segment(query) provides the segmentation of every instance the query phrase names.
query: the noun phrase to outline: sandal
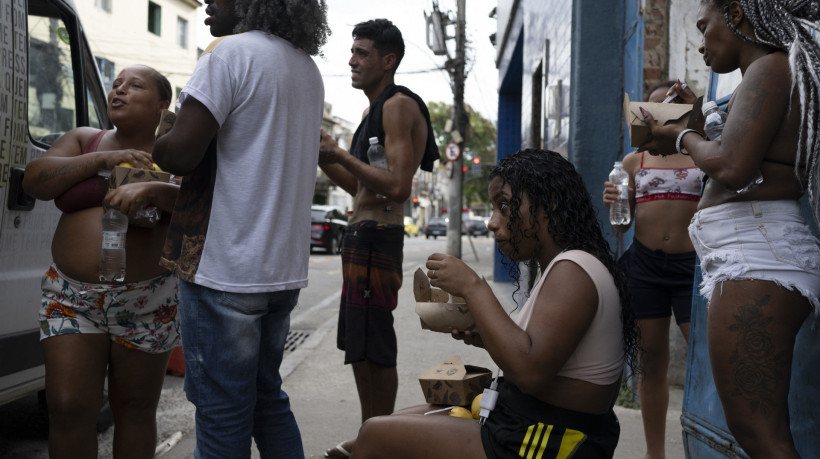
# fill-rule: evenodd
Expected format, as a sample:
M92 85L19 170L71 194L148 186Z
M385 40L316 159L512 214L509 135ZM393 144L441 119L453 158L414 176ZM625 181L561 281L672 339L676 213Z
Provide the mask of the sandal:
M328 458L333 457L350 457L351 453L344 448L343 445L346 442L342 441L333 448L329 450L324 453L324 457ZM334 451L339 454L333 454Z

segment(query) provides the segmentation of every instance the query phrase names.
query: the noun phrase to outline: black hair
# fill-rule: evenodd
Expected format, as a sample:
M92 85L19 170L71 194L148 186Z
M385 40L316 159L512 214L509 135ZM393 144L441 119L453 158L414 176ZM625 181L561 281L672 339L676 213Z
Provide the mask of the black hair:
M636 318L626 290L626 278L623 272L617 267L613 253L602 233L590 195L580 175L570 162L554 151L534 149L525 149L500 160L490 173L490 180L497 177L510 186L511 193L510 206L510 215L507 225L510 235L509 241L516 259L527 259L532 279L537 271L534 255L518 253L519 244L524 238L537 236L540 225L537 215L539 210L543 211L548 223L548 232L556 244L565 250L581 250L592 254L605 266L612 276L618 289L622 310L621 314L625 356L628 366L635 375L638 371L637 355L639 343L639 331L636 326ZM521 197L525 192L529 202L529 225L532 231L522 232ZM508 260L506 264L511 275L520 289L519 272L515 263Z
M398 67L405 53L405 44L400 30L390 21L386 19L375 19L359 23L355 25L352 33L353 40L363 38L373 40L374 46L382 56L392 53L397 56L396 68Z
M811 30L820 31L820 5L817 1L797 0L738 0L745 15L753 27L756 37L749 37L740 32L729 20L728 10L731 0L702 0L702 3L711 3L723 11L728 28L745 41L768 48L778 49L788 53L793 86L799 91L801 119L797 156L795 163L795 174L799 174L799 166L805 164L808 175L808 193L815 220L820 223L820 148L820 60L820 45L813 39Z
M325 0L235 0L235 14L241 19L234 29L234 33L240 33L254 30L258 30L275 35L288 41L296 47L311 55L319 55L321 47L327 42L330 31L327 21L327 6Z
M158 87L159 95L161 101L171 101L173 96L171 84L167 78L162 74L158 71L153 68L148 67L151 71L152 78L154 79Z

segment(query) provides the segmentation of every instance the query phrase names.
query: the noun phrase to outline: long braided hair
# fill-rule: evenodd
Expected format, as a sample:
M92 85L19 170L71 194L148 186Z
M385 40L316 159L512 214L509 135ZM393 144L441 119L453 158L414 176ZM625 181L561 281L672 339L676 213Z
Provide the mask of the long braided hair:
M634 311L627 295L625 275L617 266L609 245L603 236L590 195L580 175L571 163L556 152L546 150L526 149L502 159L489 175L490 180L497 177L510 186L511 194L508 227L514 259L525 259L530 267L530 280L534 278L537 267L534 254L519 253L519 245L525 238L534 238L537 242L540 223L536 216L539 210L543 211L548 221L548 231L555 243L565 250L582 250L595 256L610 272L618 289L622 310L621 314L626 362L635 375L638 371L637 354L639 338ZM521 197L525 192L529 202L529 231L522 232ZM507 260L505 265L520 287L520 277L516 264Z
M260 30L287 40L296 47L311 55L318 55L330 34L330 29L327 23L327 8L325 0L235 0L235 11L240 20L234 30L234 34L255 30Z
M795 174L799 175L800 164L805 164L808 175L808 193L815 220L820 224L820 157L820 94L820 44L813 39L811 30L820 31L820 3L816 0L738 0L746 16L754 28L755 37L748 37L735 28L729 20L728 11L730 0L704 0L704 2L711 2L722 9L728 26L735 34L745 41L767 47L779 49L788 53L793 86L798 89L801 108L801 121L797 155L795 163Z

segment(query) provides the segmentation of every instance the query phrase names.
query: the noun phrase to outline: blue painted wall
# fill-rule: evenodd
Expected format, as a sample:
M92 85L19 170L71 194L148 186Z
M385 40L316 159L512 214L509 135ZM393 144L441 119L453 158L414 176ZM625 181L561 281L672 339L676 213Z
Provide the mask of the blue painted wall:
M561 153L572 161L583 177L596 206L604 233L615 247L615 237L608 220L608 212L600 200L605 181L615 159L622 155L621 103L624 90L624 32L625 8L622 2L604 8L597 2L574 0L500 0L498 4L499 28L497 34L500 53L498 57L499 79L498 160L524 147L541 146L531 144L533 129L540 129L543 146ZM494 271L495 281L509 281L509 276L497 252ZM533 95L536 84L544 84L540 101ZM533 79L539 67L547 74L544 80ZM547 119L541 118L541 126L533 125L533 115L539 119L542 109ZM641 85L633 79L632 84Z

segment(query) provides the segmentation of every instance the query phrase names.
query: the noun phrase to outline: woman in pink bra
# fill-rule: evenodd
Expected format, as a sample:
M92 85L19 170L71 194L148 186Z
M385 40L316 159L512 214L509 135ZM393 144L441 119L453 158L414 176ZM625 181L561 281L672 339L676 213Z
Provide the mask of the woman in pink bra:
M638 391L646 444L646 459L664 458L666 417L669 399L667 372L669 364L669 337L670 317L674 311L676 322L684 338L688 340L694 273L696 257L687 229L700 197L703 174L689 157L683 155L653 156L642 150L627 154L623 161L624 170L628 172L630 180L630 207L634 224L634 240L618 262L627 275L627 283L640 331L641 345ZM678 99L694 102L696 95L676 82L669 81L658 85L649 91L649 102L662 102L672 91L679 93ZM604 182L603 202L607 208L617 200L619 193L614 183ZM617 231L622 234L629 229L629 225L612 226Z
M156 443L156 409L170 353L179 340L177 316L177 280L158 265L168 223L161 219L153 228L129 227L126 240L126 276L123 283L100 283L98 270L102 236L101 220L106 208L115 208L130 216L150 203L170 213L176 198L178 186L159 182L126 184L110 192L99 173L126 161L137 168L152 167L151 153L161 113L170 105L172 93L169 81L150 66L133 66L120 71L108 96L108 113L116 129L109 131L80 126L61 136L45 154L27 165L23 186L28 193L41 200L53 200L63 212L52 240L53 263L44 276L40 324L46 371L46 392L49 415L49 453L52 458L97 457L96 420L101 408L105 380L108 376L108 394L115 425L113 457L153 457Z
M517 279L517 263L530 263L537 278L527 301L514 318L509 317L487 283L461 260L444 254L432 254L426 263L431 284L464 299L477 324L473 331L453 330L453 337L485 349L504 374L489 388L497 390L498 398L483 422L449 416L421 415L434 408L428 405L406 409L392 415L372 418L364 423L355 442L347 443L356 458L448 458L459 457L500 459L524 457L557 458L612 458L621 430L612 409L619 390L624 363L634 363L636 344L634 315L628 303L625 280L600 229L588 190L572 164L556 152L526 149L501 160L490 174L489 190L494 212L488 226L494 233L499 250L512 262L510 268ZM491 399L487 391L482 398Z

